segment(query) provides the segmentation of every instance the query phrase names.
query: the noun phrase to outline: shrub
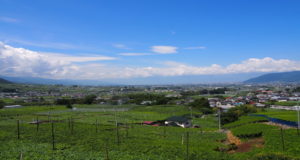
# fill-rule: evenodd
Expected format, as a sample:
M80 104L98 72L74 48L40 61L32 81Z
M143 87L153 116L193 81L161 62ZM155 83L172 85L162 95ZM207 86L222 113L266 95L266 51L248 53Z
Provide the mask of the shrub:
M270 153L266 154L259 154L255 156L254 157L252 160L298 160L300 159L296 158L280 154L276 153Z

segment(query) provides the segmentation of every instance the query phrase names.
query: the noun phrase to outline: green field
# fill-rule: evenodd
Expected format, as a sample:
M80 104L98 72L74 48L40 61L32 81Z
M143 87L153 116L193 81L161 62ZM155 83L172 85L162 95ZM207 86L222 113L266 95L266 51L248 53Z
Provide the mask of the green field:
M123 105L118 106L104 105L74 105L78 110L73 110L67 109L63 106L34 106L15 109L0 109L0 159L23 159L27 160L44 159L72 159L76 160L83 159L89 159L100 160L104 159L117 160L181 160L185 159L194 160L210 160L221 159L228 160L251 159L260 159L253 155L270 154L285 154L296 157L300 147L296 146L300 142L295 129L285 130L286 146L286 151L282 151L280 145L279 132L278 128L260 124L260 126L250 126L259 130L263 130L266 143L264 148L254 148L250 152L238 153L229 153L216 151L216 148L228 147L220 141L226 139L226 134L217 130L218 125L216 117L212 115L207 115L200 118L193 118L193 123L201 126L201 128L190 128L186 129L177 127L161 127L139 125L142 121L147 121L162 120L170 116L191 114L190 110L184 106L169 105L163 106L145 106ZM241 122L234 122L242 126L232 128L232 132L236 134L242 131L247 133L253 132L245 123L251 120L242 117ZM47 121L48 119L54 123L30 124L29 123L37 119ZM20 122L20 139L18 139L17 124L18 119ZM194 115L202 113L193 110ZM54 137L54 150L53 147L53 135ZM54 128L52 135L52 124Z
M284 120L293 121L297 122L297 111L289 111L285 110L271 109L267 109L267 111L256 113L259 114L263 114L273 118L283 119Z

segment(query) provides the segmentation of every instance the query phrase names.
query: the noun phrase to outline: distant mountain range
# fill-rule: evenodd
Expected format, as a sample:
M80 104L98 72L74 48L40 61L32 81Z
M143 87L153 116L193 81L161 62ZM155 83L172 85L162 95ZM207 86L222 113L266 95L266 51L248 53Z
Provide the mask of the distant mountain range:
M248 73L244 74L236 74L214 75L193 75L187 76L189 75L183 76L165 76L167 77L159 76L154 77L132 78L109 79L101 80L82 80L60 79L52 79L32 77L16 77L0 76L0 78L16 83L31 84L43 84L47 85L48 84L52 85L56 84L69 85L80 85L103 86L127 85L169 85L192 84L198 84L221 83L239 83L244 81L250 78L256 77L262 75L261 73Z
M65 85L92 85L94 86L99 85L106 86L113 85L117 85L115 84L106 82L95 80L77 80L59 79L51 79L32 77L11 77L1 76L0 81L1 84L1 79L8 82L10 81L10 82L26 84L35 84L52 85L58 84Z
M279 82L288 83L299 82L300 84L300 71L292 71L294 72L290 72L272 73L266 74L259 76L255 78L252 78L248 80L244 81L244 83L266 83Z
M2 78L0 78L0 84L8 84L13 83L9 81Z
M56 84L67 85L80 85L101 86L105 86L128 85L155 85L168 84L172 85L179 84L198 84L221 83L242 83L240 82L249 83L258 83L287 82L300 82L300 71L295 71L291 72L271 73L266 74L258 73L231 74L221 75L210 75L188 76L181 76L159 77L147 77L143 78L117 79L93 80L82 80L60 79L51 79L32 77L14 77L0 76L0 83L13 83L34 84L39 84L52 85Z

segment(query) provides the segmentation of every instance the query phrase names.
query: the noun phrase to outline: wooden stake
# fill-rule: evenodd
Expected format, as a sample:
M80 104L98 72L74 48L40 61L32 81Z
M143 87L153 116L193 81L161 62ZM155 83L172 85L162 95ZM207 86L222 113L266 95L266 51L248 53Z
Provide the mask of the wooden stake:
M106 144L105 149L106 156L106 160L109 160L109 155L108 144Z
M187 160L189 160L189 132L187 132L186 135L186 152Z
M280 128L281 132L281 136L282 146L283 151L285 151L285 147L283 134L283 130L284 129Z
M19 125L20 121L21 120L17 120L17 136L19 140L20 138L20 123Z
M55 141L54 128L54 124L52 120L51 124L52 132L52 150L55 150Z
M119 131L119 127L118 123L116 123L117 127L116 129L117 139L117 144L120 145Z
M37 115L36 122L36 130L38 133L39 129L39 120Z

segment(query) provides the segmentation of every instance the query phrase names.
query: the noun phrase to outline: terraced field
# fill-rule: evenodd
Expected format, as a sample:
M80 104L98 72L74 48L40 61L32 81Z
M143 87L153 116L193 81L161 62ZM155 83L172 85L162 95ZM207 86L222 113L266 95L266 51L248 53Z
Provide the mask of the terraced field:
M245 151L233 151L232 145L225 143L226 139L226 132L218 132L218 125L216 117L212 115L193 117L193 123L202 126L199 128L192 128L166 127L162 126L158 127L141 125L141 122L146 121L162 120L171 116L177 116L191 114L187 107L174 105L166 106L114 106L92 105L81 106L76 105L77 110L73 110L67 109L63 106L35 106L16 109L4 109L0 110L0 159L22 159L26 160L45 159L85 159L140 160L180 160L184 159L195 160L206 160L222 159L226 160L253 159L263 159L269 156L281 157L283 156L298 157L300 139L295 129L284 130L284 150L282 147L281 130L277 127L259 123L250 123L262 119L258 118L242 117L240 120L226 126L232 131L233 135L241 139L242 144L252 139L242 138L238 136L242 134L254 134L262 131L261 139L263 138L263 147L259 147L251 146L249 150ZM193 111L194 115L202 115L198 111ZM19 123L19 139L18 136L18 121ZM42 123L36 124L37 119Z

